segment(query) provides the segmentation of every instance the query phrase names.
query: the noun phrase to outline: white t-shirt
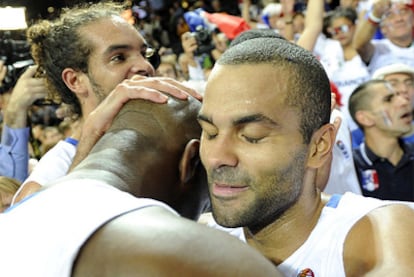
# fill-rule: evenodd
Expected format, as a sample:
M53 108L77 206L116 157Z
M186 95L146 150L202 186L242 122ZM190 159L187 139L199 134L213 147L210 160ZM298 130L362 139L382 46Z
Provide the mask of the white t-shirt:
M340 68L344 61L344 57L342 48L339 41L327 38L322 34L320 34L317 39L314 49L313 53L320 62L324 68L329 78L331 79L333 73Z
M344 120L344 116L338 109L334 109L331 114L331 122L333 122L337 116L343 119L338 131L333 149L333 158L328 182L324 190L325 193L332 194L342 194L346 192L352 192L358 194L362 194L360 188L353 157L351 138L351 134Z
M331 80L337 87L341 95L341 99L342 105L340 109L344 115L344 118L342 124L346 124L349 128L352 131L358 128L358 127L350 115L348 107L349 98L355 88L361 84L371 79L371 76L369 72L367 67L359 55L357 55L349 61L345 61L331 74Z
M412 43L410 47L401 47L397 46L387 39L381 39L377 40L372 40L373 45L375 46L375 50L368 67L372 75L377 69L382 67L388 65L396 63L401 63L406 64L414 68L414 43Z
M32 195L0 215L0 243L1 247L0 256L1 263L0 270L0 276L25 277L29 276L38 277L70 277L73 263L77 256L79 250L87 239L99 228L107 222L116 217L127 212L151 206L162 206L176 214L172 209L163 203L155 200L135 197L130 194L95 180L82 179L63 182Z

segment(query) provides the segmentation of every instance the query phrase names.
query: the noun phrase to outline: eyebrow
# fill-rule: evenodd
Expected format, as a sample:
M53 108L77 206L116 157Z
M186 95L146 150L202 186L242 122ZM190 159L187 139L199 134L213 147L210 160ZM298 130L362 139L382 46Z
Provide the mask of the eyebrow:
M128 50L133 48L134 47L128 44L115 44L110 46L105 50L104 54L107 55L115 51L122 50ZM142 50L143 50L149 47L147 43L143 43L140 48Z
M264 114L257 113L259 114L254 114L242 117L238 119L233 121L233 126L241 125L250 123L261 122L268 124L277 126L278 124L273 120L268 117L263 115ZM214 125L212 118L199 114L197 118L199 121L203 121L211 124Z

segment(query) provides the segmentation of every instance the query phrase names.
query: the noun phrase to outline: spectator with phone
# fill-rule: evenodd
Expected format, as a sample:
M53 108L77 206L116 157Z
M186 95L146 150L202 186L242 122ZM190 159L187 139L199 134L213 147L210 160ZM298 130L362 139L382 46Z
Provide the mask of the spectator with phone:
M29 152L28 147L30 131L27 120L28 110L35 101L47 97L47 92L43 78L34 78L38 66L30 66L19 78L15 86L5 93L11 96L6 103L3 103L2 109L4 118L0 149L0 175L14 178L22 182L28 177L28 170ZM0 69L0 78L6 75L4 64Z

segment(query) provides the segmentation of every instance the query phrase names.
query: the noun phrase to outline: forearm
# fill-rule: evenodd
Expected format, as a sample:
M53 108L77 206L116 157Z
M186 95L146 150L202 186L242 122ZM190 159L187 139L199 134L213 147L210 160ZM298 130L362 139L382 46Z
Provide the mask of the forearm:
M15 103L11 101L8 105L4 115L4 123L9 127L15 129L21 128L25 128L27 125L27 107L22 107L16 103Z
M249 0L243 0L241 12L242 17L245 21L250 27L254 28L256 27L251 20L250 13L251 1Z
M305 20L305 27L303 33L298 40L297 44L306 49L310 51L313 51L318 37L322 30L323 25L324 5L324 0L309 0L306 13Z
M365 18L361 18L359 22L358 21L357 29L354 36L353 41L353 45L357 50L361 49L368 44L369 44L375 33L377 29L377 26L371 23Z
M373 14L373 11L369 11L368 14L359 18L355 33L353 39L353 46L358 52L364 62L369 63L370 60L374 52L374 47L371 41L378 27L379 23L374 22L370 17L376 18L376 15Z
M294 36L293 19L293 14L291 13L283 16L284 22L284 26L283 35L286 39L290 41L294 41Z

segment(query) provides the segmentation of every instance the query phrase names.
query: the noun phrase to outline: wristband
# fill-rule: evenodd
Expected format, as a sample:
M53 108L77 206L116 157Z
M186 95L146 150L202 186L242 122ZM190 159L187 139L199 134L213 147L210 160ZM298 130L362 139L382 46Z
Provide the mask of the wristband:
M368 16L367 20L374 25L378 25L381 21L381 18L376 17L371 10L368 14Z

